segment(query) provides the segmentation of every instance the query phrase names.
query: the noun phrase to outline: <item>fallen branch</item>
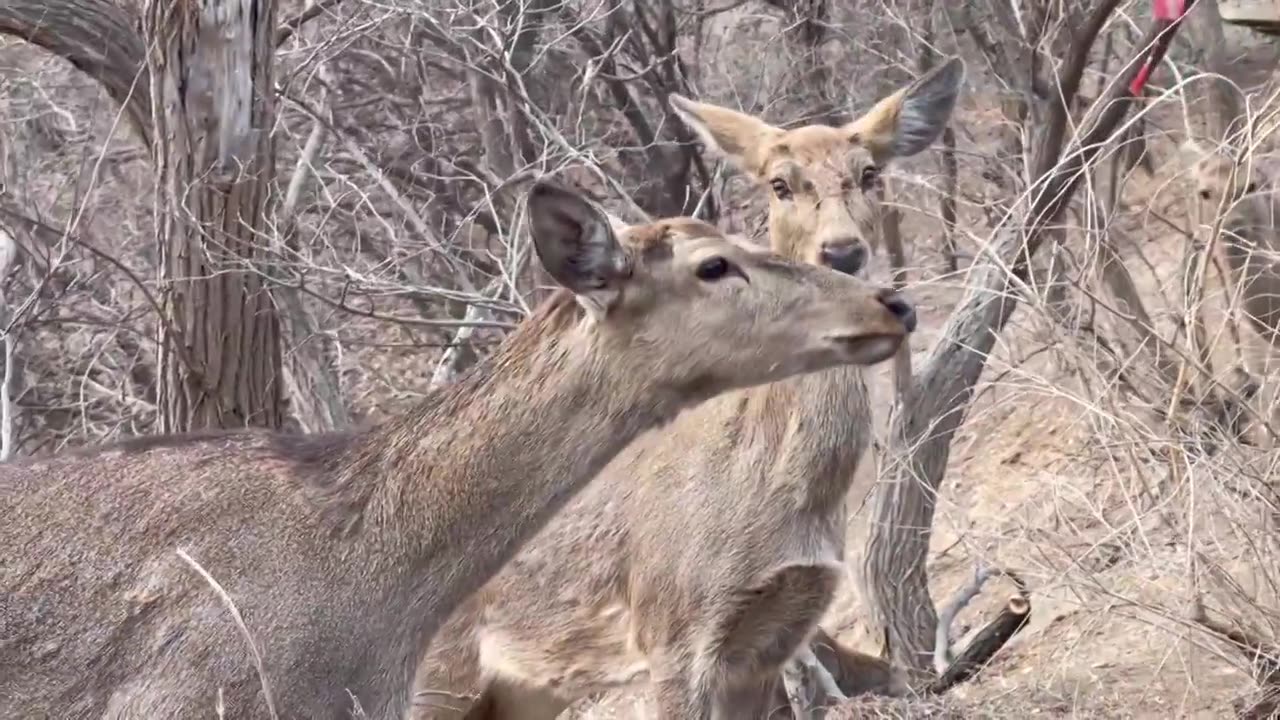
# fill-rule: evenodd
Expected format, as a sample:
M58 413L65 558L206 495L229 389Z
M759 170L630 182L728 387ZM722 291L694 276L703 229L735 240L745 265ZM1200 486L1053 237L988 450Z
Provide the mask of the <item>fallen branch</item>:
M829 670L816 656L810 644L804 644L784 669L782 674L784 686L793 716L796 720L807 720L816 716L822 707L848 699Z
M942 613L938 635L940 644L946 640L942 619L952 620L956 612L970 601L976 595L987 578L998 574L1009 578L1017 585L1018 593L1010 598L997 617L980 630L952 662L939 671L940 676L925 689L928 694L940 694L970 679L978 672L1024 627L1030 618L1031 606L1029 591L1019 577L1011 572L996 570L978 572L973 582L959 593ZM943 655L950 655L945 647L938 650Z

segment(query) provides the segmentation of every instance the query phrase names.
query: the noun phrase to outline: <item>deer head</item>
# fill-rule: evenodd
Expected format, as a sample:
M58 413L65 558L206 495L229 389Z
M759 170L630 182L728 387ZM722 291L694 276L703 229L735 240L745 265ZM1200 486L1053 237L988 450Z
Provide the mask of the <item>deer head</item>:
M913 156L926 148L939 136L952 114L965 71L963 62L955 57L875 104L865 115L843 126L811 125L785 130L750 115L672 94L670 104L713 154L718 154L771 190L769 221L773 250L796 261L821 263L845 273L856 273L865 265L869 249L878 244L881 173L895 158Z
M1197 194L1203 200L1218 203L1225 199L1230 204L1247 194L1256 192L1261 171L1249 157L1237 164L1227 152L1220 150L1207 150L1193 140L1188 140L1179 147L1183 160L1193 168L1193 180Z
M893 293L822 267L798 265L769 252L729 241L714 226L689 218L673 218L616 231L605 214L582 197L544 181L532 188L528 199L532 236L536 251L550 276L571 293L584 310L583 331L592 333L598 363L627 363L618 374L646 372L645 385L669 388L691 400L843 364L871 364L889 358L915 325L914 308Z

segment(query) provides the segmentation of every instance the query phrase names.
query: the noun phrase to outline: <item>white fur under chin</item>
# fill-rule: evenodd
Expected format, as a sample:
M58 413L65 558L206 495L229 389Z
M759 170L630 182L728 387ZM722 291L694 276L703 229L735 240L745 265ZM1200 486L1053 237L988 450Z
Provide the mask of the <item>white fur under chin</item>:
M854 363L861 365L874 365L888 360L896 353L900 345L909 341L905 338L888 336L858 340L853 350Z

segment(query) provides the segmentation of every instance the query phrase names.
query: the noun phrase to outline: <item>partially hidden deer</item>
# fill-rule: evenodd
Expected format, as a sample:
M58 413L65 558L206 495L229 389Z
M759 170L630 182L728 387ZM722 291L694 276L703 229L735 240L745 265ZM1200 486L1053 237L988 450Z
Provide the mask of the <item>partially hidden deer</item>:
M416 720L552 719L581 697L620 688L649 686L659 719L764 717L785 698L779 672L813 635L844 574L845 497L871 435L871 408L860 368L840 368L733 393L704 404L631 444L505 568L450 618L425 657L417 679ZM953 111L965 69L955 58L876 104L867 114L842 127L814 125L784 130L741 112L672 96L671 104L709 150L726 158L771 192L769 223L772 250L792 260L860 273L879 227L880 173L892 160L921 152L939 136ZM832 665L866 671L859 680L895 691L902 681L881 659L839 649Z
M1206 152L1194 142L1187 142L1181 149L1184 155L1195 158L1193 178L1196 190L1212 220L1216 220L1220 228L1218 247L1227 267L1227 293L1232 305L1244 316L1246 326L1263 344L1254 343L1242 338L1246 355L1265 358L1265 364L1270 366L1280 348L1280 224L1280 205L1273 182L1259 166L1251 161L1239 163L1222 152ZM1274 407L1279 388L1271 387L1254 399L1261 418L1269 423L1276 419ZM1259 391L1246 372L1236 379L1238 392L1247 396ZM1274 445L1268 433L1249 433L1254 441L1266 446ZM1262 375L1274 375L1274 368L1263 367Z
M603 212L576 194L541 182L527 196L533 247L550 276L563 286L509 337L489 359L406 414L372 428L347 434L285 435L259 431L137 439L105 447L0 465L0 718L351 718L403 718L421 653L452 609L495 573L545 522L635 436L720 393L839 365L876 363L892 355L910 330L912 308L893 293L826 269L801 265L727 241L714 227L692 219L671 219L615 232Z

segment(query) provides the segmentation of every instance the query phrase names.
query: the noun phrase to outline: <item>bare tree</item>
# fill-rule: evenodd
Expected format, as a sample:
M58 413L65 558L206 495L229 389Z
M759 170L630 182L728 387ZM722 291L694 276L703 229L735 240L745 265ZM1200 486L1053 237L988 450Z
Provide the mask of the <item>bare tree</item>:
M275 106L273 87L275 0L222 0L218 2L150 2L142 23L150 70L157 177L157 240L160 252L165 330L160 359L161 432L177 432L209 427L280 426L285 418L279 320L271 295L255 265L264 258L268 243L263 242L275 164L273 133Z
M938 619L927 581L926 560L937 492L944 478L952 438L962 423L990 351L1017 306L1015 284L1026 281L1031 258L1046 239L1045 230L1063 214L1084 172L1113 134L1134 102L1135 90L1139 93L1151 68L1157 65L1178 25L1174 22L1158 21L1138 48L1150 52L1143 63L1131 64L1100 103L1101 109L1089 130L1064 153L1063 148L1070 110L1094 41L1121 0L1100 0L1077 32L1053 96L1060 99L1043 129L1033 167L1037 178L1029 208L997 230L989 258L980 261L970 274L970 285L895 418L890 436L889 461L876 492L871 530L864 562L870 609L891 658L903 667L927 674L933 659Z
M68 59L98 80L124 107L145 141L153 143L157 182L156 211L162 282L162 336L159 381L161 431L281 425L285 416L278 317L270 294L254 264L263 258L270 183L274 178L272 67L276 32L274 0L226 0L210 3L148 2L139 24L121 7L100 0L57 0L39 3L22 0L0 6L0 29L36 43Z

